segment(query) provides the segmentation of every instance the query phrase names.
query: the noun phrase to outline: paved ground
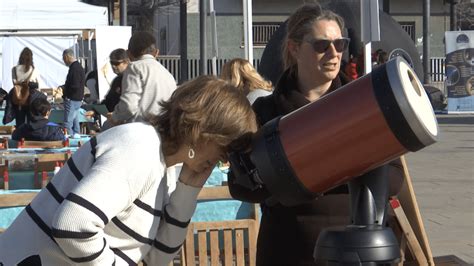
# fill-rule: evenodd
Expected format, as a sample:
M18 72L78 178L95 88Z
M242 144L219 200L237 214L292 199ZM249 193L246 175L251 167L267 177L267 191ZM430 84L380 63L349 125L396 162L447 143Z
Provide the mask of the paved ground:
M434 256L455 255L469 263L474 263L474 115L438 115L440 134L438 142L418 152L409 154L406 156L416 195L432 251Z

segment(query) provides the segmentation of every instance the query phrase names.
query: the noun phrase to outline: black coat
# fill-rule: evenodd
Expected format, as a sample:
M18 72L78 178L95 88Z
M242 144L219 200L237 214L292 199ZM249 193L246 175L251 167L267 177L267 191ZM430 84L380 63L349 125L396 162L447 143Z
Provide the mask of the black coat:
M20 126L12 133L12 139L18 141L24 138L25 140L42 141L49 141L64 140L65 138L62 128L58 125L52 122L45 118L37 118L33 117L31 121Z
M31 115L29 111L29 106L35 99L42 98L46 99L48 97L36 89L30 89L30 94L28 102L28 106L20 106L13 104L12 99L13 90L11 90L5 98L6 102L6 106L5 108L3 120L2 119L3 124L7 124L11 122L15 119L17 127L23 124L28 121L31 121Z
M308 203L292 207L287 207L278 203L270 202L270 193L264 188L251 191L233 182L234 177L231 171L229 177L229 186L232 196L237 199L250 202L261 203L262 215L257 244L257 265L313 265L313 251L319 231L329 225L344 225L349 223L349 199L347 185L343 185L332 190L330 194ZM287 71L281 77L272 95L258 98L253 105L259 124L262 125L276 117L287 114L305 105L310 103L297 89L297 82L295 77L291 75ZM327 93L334 91L349 81L341 73L333 82Z
M66 81L63 88L63 96L74 101L82 101L84 97L85 75L84 70L79 62L75 60L70 66L67 74Z
M326 192L323 196L304 204L288 207L275 202L271 199L270 194L265 188L250 190L234 182L234 176L231 171L228 176L230 193L234 198L248 202L261 203L262 215L257 244L257 265L314 265L313 252L318 235L322 229L332 226L346 225L350 223L350 199L347 185L342 185ZM258 98L253 105L259 124L262 125L275 117L287 114L309 103L309 102L302 94L298 92L296 78L285 71L280 79L272 95ZM383 173L389 176L391 189L390 195L396 194L401 185L403 176L401 169L401 162L397 159L368 173L377 174ZM348 78L341 73L333 81L326 94L336 90L348 82Z
M119 103L121 95L121 86L123 77L122 73L116 77L113 80L109 90L105 97L105 98L102 102L102 104L105 104L109 112L113 112L116 105Z

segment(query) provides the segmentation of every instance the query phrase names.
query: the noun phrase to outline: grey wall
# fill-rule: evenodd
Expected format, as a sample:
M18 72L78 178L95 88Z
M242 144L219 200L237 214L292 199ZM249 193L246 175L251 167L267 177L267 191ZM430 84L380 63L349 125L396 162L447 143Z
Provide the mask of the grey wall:
M214 3L217 16L218 56L222 58L244 57L243 42L243 31L242 0L215 0ZM444 45L443 40L445 31L449 30L449 5L444 5L444 0L431 0L430 32L431 50L431 57L444 56ZM290 13L303 3L303 0L294 1L282 0L253 0L253 22L282 22L286 20ZM397 21L415 22L415 30L417 42L415 43L421 55L423 30L422 25L422 10L423 0L391 0L388 7L391 15ZM161 28L166 28L167 37L166 44L166 50L162 50L162 54L179 54L179 7L171 7L167 9L161 9L155 15L155 23L154 28L157 32L158 39ZM199 13L188 13L188 38L188 55L189 59L199 58ZM208 56L211 56L210 20L207 16L208 35L207 33ZM254 58L260 58L264 47L254 47Z
M243 40L243 25L242 0L215 0L214 5L217 17L216 16L218 47L218 54L219 58L227 58L244 57ZM258 0L253 2L253 22L282 22L286 20L289 15L293 10L305 1L267 0ZM199 13L192 13L188 15L188 58L199 58ZM208 17L207 22L208 32L207 37L208 55L210 56L211 49L210 20ZM254 47L254 58L259 59L265 47Z
M444 0L430 0L430 34L429 32L430 39L430 57L445 57L444 32L449 30L449 4L444 5ZM422 53L423 19L423 0L398 0L396 1L390 1L390 13L395 20L400 21L415 21L416 45L421 55Z

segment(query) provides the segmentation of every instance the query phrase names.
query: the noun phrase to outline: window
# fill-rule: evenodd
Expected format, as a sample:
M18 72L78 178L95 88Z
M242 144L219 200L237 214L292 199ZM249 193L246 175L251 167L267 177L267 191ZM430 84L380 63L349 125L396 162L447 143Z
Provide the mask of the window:
M416 35L415 32L415 22L399 22L399 23L401 26L407 33L414 42L415 42Z
M254 22L252 26L253 36L253 45L256 46L265 46L271 38L274 32L279 28L280 24L279 22Z

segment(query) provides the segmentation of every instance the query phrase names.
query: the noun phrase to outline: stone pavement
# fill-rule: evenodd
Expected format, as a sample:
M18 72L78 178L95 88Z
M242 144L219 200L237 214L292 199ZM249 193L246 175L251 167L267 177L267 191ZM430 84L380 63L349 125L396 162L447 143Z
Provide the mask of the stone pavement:
M434 256L455 255L470 264L474 262L474 115L437 115L440 132L438 142L417 152L406 155L408 169L412 178L414 189L432 251Z

